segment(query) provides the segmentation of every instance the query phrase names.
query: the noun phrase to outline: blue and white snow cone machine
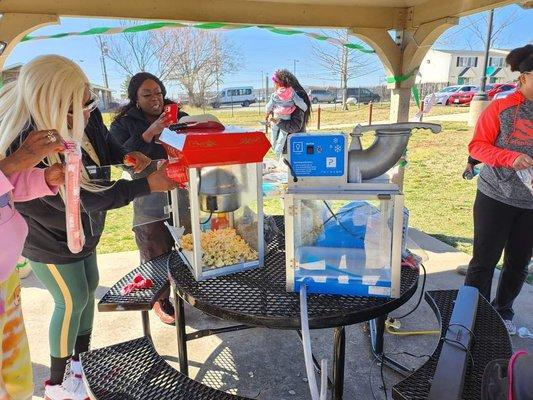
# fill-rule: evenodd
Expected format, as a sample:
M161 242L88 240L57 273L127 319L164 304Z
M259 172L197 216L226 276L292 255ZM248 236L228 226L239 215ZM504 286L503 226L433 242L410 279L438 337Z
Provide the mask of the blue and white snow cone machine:
M402 172L397 166L405 153L412 128L430 129L434 133L440 132L440 125L421 123L399 123L389 125L357 126L350 136L342 133L310 134L293 134L288 137L287 154L289 169L289 185L284 199L285 213L286 262L287 291L299 292L301 284L305 284L309 293L368 296L395 298L400 297L401 260L405 247L407 233L408 213L404 206L404 197L401 186ZM363 132L375 131L374 140L370 147L363 149L361 139Z

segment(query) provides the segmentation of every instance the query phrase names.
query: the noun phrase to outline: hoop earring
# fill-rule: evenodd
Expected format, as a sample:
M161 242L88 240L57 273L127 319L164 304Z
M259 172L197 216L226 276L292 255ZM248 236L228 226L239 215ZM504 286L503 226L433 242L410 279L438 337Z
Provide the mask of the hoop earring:
M139 104L140 103L136 102L136 108L139 109L140 109Z

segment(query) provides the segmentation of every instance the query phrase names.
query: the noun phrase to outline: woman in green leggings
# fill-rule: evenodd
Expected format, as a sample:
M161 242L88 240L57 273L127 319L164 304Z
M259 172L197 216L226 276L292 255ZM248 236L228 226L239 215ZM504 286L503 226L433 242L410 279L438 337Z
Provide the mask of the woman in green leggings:
M81 380L81 370L78 357L80 353L88 350L92 330L94 310L94 294L98 284L98 273L96 251L104 226L107 210L122 207L137 197L157 191L168 191L174 187L162 168L143 178L130 181L122 180L111 182L109 168L101 167L116 163L122 163L125 155L120 145L113 141L96 106L98 100L90 91L87 78L80 68L70 60L59 56L42 56L25 65L10 96L0 97L0 104L7 100L20 109L6 115L2 123L21 134L11 146L11 151L17 148L29 133L47 121L49 128L55 128L64 139L71 138L71 131L83 132L81 141L82 155L81 221L85 237L85 243L82 250L76 254L71 253L67 245L67 237L64 200L60 194L17 204L16 208L25 219L29 227L29 233L22 253L30 262L35 273L53 297L55 305L49 332L51 363L50 379L45 383L45 398L49 400L84 400L88 398ZM137 172L148 165L151 160L139 153L128 153L136 160ZM71 359L71 375L65 378L66 364Z
M77 360L80 353L88 350L93 325L95 302L95 294L99 281L96 252L82 260L66 264L47 264L31 261L32 269L37 277L49 291L53 298L55 306L49 329L50 345L51 354L59 358L67 357L71 355L74 348L74 356Z

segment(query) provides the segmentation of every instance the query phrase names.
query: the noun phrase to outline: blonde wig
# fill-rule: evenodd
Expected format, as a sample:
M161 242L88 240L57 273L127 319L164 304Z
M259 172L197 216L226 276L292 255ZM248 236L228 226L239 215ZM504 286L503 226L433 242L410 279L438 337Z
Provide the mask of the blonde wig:
M83 111L83 98L86 90L89 86L88 79L80 67L75 63L67 58L56 55L45 55L37 57L22 67L18 79L14 82L9 83L0 89L0 158L5 157L6 151L21 132L31 126L37 130L56 129L63 139L82 143L85 126ZM90 183L85 168L82 172L81 187L91 191L101 191L103 187ZM49 165L62 162L58 154L46 156L45 163ZM71 126L66 120L71 109ZM64 194L63 188L59 191Z

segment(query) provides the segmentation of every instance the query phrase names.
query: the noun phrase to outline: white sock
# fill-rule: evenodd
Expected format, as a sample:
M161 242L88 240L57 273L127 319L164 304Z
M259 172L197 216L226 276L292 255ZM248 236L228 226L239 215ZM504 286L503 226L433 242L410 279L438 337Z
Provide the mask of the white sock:
M81 363L80 361L76 361L72 359L71 358L70 365L70 369L72 374L80 376L82 375L82 370Z

